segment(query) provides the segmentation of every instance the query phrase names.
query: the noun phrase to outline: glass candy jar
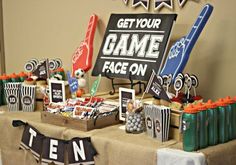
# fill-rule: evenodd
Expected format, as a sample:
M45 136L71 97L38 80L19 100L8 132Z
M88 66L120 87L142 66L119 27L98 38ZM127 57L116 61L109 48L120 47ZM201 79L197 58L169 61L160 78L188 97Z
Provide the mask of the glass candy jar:
M141 112L127 112L126 117L126 132L129 133L142 133L144 130L144 114L141 110Z

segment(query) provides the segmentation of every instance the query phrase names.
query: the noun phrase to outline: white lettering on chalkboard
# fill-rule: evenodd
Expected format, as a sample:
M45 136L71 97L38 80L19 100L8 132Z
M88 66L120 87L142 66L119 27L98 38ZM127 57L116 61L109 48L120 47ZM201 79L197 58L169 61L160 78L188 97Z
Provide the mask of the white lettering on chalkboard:
M120 38L117 37L117 34L109 34L106 39L103 49L103 53L104 55L108 55L119 56L117 55L124 56L133 56L135 52L136 54L137 52L137 57L148 58L158 58L159 54L159 45L163 40L164 36L162 35L153 35L147 34L143 36L140 40L137 34L133 34L131 37L131 42L128 49L128 41L130 37L130 34L121 34ZM144 51L147 49L147 52ZM150 42L147 41L151 40L150 41Z

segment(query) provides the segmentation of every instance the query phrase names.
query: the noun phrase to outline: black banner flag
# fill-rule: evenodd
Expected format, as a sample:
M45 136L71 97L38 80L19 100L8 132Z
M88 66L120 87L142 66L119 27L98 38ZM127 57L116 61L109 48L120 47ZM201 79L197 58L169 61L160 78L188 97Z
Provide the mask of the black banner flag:
M178 0L179 4L179 6L183 7L183 6L186 2L188 0Z
M94 157L97 153L93 146L92 145L90 138L74 138L69 141L68 150L68 157L69 165L82 164L94 164Z
M166 7L172 9L173 9L173 4L172 0L154 0L154 8L158 10L165 6Z
M33 127L27 124L26 123L24 130L21 141L20 146L20 148L30 150L37 161L39 161L40 156L42 152L42 146L44 137L45 136L40 133Z
M128 79L132 74L132 79L137 80L142 80L147 81L153 69L158 73L159 73L162 64L172 28L172 26L177 16L176 14L111 14L109 22L105 34L92 74L93 76L97 76L100 74L105 77L109 71L109 77L124 78Z
M65 146L65 142L62 140L57 139L48 137L46 137L43 142L43 148L41 164L44 165L44 164L47 165L47 164L52 162L57 165L64 165L64 158Z
M142 5L147 11L149 7L149 0L133 0L132 6L135 7L139 5Z
M153 71L151 75L146 88L145 93L149 93L154 96L156 97L170 102L170 100L161 84L160 83L157 76L155 72Z
M45 79L49 78L49 63L47 58L46 60L42 61L38 64L36 68L33 72L33 75L37 76L39 78L47 80Z

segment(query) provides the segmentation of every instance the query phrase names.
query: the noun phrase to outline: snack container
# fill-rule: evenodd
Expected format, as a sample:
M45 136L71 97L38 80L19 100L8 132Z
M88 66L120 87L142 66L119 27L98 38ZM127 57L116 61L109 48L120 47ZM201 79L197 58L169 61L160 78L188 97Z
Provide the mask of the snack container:
M129 133L134 133L134 134L138 133L142 133L144 130L144 113L142 112L128 112L128 114L126 116L126 132Z

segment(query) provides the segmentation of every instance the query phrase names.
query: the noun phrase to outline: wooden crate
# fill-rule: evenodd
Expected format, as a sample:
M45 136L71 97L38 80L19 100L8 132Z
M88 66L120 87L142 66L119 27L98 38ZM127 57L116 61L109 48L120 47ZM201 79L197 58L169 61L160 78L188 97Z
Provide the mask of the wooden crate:
M171 110L171 120L170 127L169 138L174 139L178 141L182 141L182 133L181 133L179 128L180 128L181 119L181 115L182 111L176 110Z
M59 126L69 127L70 128L79 130L84 131L88 131L94 129L102 128L107 126L114 125L120 123L118 113L116 112L114 112L110 115L101 117L101 118L85 120L72 118L68 117L65 117L61 115L54 114L47 112L43 111L42 113L41 111L41 118L42 122Z

